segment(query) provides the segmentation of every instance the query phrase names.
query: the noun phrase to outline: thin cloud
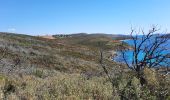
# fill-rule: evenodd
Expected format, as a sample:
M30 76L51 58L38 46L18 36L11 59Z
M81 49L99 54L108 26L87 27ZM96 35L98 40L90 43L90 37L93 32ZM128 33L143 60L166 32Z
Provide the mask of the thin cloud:
M14 28L8 28L8 32L15 32L17 30Z

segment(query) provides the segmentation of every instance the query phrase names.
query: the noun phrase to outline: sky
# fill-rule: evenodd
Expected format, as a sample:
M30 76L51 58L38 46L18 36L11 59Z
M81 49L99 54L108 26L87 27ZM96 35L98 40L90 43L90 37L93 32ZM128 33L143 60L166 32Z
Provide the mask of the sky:
M128 34L131 27L138 28L142 28L146 30L152 25L157 25L163 30L170 31L170 0L0 0L0 32L12 32L24 34L34 35L57 34L65 34L85 32L86 33L98 33L119 34Z

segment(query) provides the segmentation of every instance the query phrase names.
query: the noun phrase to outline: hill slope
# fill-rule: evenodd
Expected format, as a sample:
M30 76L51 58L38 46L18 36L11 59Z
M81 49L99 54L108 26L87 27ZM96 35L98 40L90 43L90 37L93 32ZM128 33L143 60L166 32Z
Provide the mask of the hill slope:
M134 76L135 72L127 70L124 66L111 61L110 57L114 52L120 44L120 41L114 40L110 35L96 34L79 34L72 36L66 36L62 37L58 36L52 39L41 37L37 37L19 34L4 33L0 33L0 96L0 100L66 100L94 100L118 100L122 98L122 96L133 100L139 99L139 97L143 99L148 99L159 98L161 93L161 97L168 98L169 93L170 89L169 87L170 83L169 77L166 78L158 75L156 75L155 71L151 71L150 69L146 70L145 75L146 79L148 77L147 83L152 83L145 86L141 87L138 79ZM100 57L98 52L101 47L100 43L105 43L101 48L105 50L104 55L104 64L108 70L114 84L114 88L113 86L103 71L102 67L100 66L99 61ZM123 39L120 37L114 36L118 39ZM147 88L151 86L151 89ZM156 86L156 88L152 88Z
M69 96L74 96L78 99L82 98L87 99L93 98L92 94L97 90L99 95L106 99L110 98L112 93L110 86L111 86L109 82L103 78L104 73L99 63L98 42L104 41L108 41L107 49L104 58L106 66L110 68L114 69L115 73L119 73L120 68L112 67L116 64L108 58L113 50L114 46L118 45L120 43L112 43L112 39L106 36L100 35L88 35L84 36L78 35L72 37L66 38L62 38L56 37L56 39L50 39L41 37L37 37L19 34L5 33L0 32L0 37L0 85L3 89L0 89L0 95L2 95L1 99L18 100L19 98L36 100L39 99L47 99L47 100L56 98L61 99L75 98ZM95 87L91 84L96 84ZM52 93L49 91L53 91Z
M4 55L2 59L3 65L7 67L5 67L1 68L1 71L5 73L11 73L22 69L21 74L24 69L26 73L30 71L27 69L34 68L43 68L54 69L58 71L67 72L80 72L96 70L97 71L99 64L98 65L99 57L97 43L99 41L105 41L112 42L111 38L99 35L92 35L82 36L67 38L57 38L52 40L39 37L35 37L26 35L16 34L4 33L0 33L0 50L1 55L5 54ZM114 43L113 43L108 50L108 51L113 50L114 47ZM113 63L114 62L107 60L109 65ZM13 64L12 65L14 66L7 66L9 65Z

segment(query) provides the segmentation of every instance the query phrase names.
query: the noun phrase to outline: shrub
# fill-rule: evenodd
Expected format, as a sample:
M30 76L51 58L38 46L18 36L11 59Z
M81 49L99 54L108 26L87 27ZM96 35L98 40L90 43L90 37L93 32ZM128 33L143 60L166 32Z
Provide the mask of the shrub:
M156 74L155 70L147 68L144 68L143 74L144 72L144 78L145 78L148 85L153 86L155 87L159 85L159 83L157 79L157 72Z
M43 74L43 70L37 69L33 72L34 75L40 78L43 78L44 72Z

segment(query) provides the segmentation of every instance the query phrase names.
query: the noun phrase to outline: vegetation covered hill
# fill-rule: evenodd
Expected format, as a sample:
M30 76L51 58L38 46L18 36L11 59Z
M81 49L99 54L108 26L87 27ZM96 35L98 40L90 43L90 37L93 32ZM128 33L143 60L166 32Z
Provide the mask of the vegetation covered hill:
M148 87L142 88L139 85L139 80L134 77L133 72L128 70L123 64L119 64L111 60L111 58L114 54L121 42L117 40L113 40L113 36L101 34L76 34L69 36L64 37L56 36L55 35L55 39L51 39L40 37L24 35L20 34L4 33L0 33L0 95L0 99L11 100L80 100L84 99L105 100L117 100L122 99L122 97L130 98L136 100L136 98L142 98L150 100L155 98L162 93L162 98L167 98L169 94L169 88L168 88L170 81L165 78L157 78L157 74L152 74L152 71L146 69L145 74L149 84L151 88L150 90ZM99 51L102 47L98 43L105 42L104 49L104 64L109 71L110 75L112 75L114 83L114 90L112 87L113 84L109 81L102 68L99 62L100 60L100 56ZM115 36L115 39L122 39L122 36ZM158 92L152 92L154 89L159 90Z
M1 55L4 55L1 61L5 63L3 64L9 65L9 62L14 64L18 62L19 63L15 68L13 67L8 66L11 73L17 71L14 69L19 67L17 66L26 67L22 69L26 71L26 68L30 69L31 68L43 68L54 69L58 71L67 72L71 73L74 72L80 72L92 70L97 70L99 66L98 63L99 56L98 51L98 42L101 41L108 41L107 49L108 53L108 56L104 58L106 58L108 62L108 64L112 64L113 62L108 60L109 55L109 51L110 51L114 50L114 46L119 44L119 42L114 43L111 38L103 36L98 35L94 36L93 35L65 38L48 39L40 37L36 37L18 34L2 33L0 33L0 43L1 41L0 51ZM2 71L6 69L7 68L0 70ZM5 70L4 73L8 73Z
M89 93L94 91L91 85L95 83L98 88L103 88L105 92L110 92L106 90L105 84L98 82L104 80L100 76L104 75L101 66L100 68L99 60L98 47L97 45L98 41L108 41L107 50L107 56L105 56L106 66L114 66L115 63L110 60L109 57L111 53L114 49L115 44L117 45L120 43L114 43L111 38L104 36L92 35L82 36L82 35L74 37L64 38L49 39L40 37L37 37L19 34L5 33L0 33L0 56L1 54L0 63L0 73L2 74L2 86L1 86L4 90L1 91L5 98L21 98L31 98L36 99L47 98L66 98L70 96L78 96L78 94L73 95L72 93L76 88L76 84L82 85L85 87L83 88L80 86L80 90L75 90L73 93L77 93L76 91L80 92L88 92L83 94L79 94L80 97L91 98L93 94ZM53 84L58 88L57 84L62 85L60 86L65 90L54 90L47 89L49 85ZM3 84L4 80L6 83L6 80L10 81L9 87L7 83L7 89L6 89L6 84ZM94 77L99 77L94 80L91 79L87 81L83 78L91 78ZM50 94L43 94L50 91L53 91L54 93ZM73 84L75 84L74 89L70 89L69 89L71 85L71 88ZM56 84L48 82L56 80ZM104 98L103 90L100 90L101 94ZM65 84L67 83L60 83L65 81L72 83ZM120 68L115 68L115 71L119 69ZM81 90L83 89L89 89L91 90ZM40 97L45 95L48 97ZM55 92L60 92L57 95ZM54 89L53 86L49 88ZM69 87L65 86L65 85L69 85ZM28 89L34 89L32 90L26 90ZM20 92L17 95L16 92ZM62 93L65 91L66 94ZM67 91L66 88L70 90ZM71 93L66 93L70 91ZM6 92L2 92L6 90ZM52 95L52 97L48 96Z

